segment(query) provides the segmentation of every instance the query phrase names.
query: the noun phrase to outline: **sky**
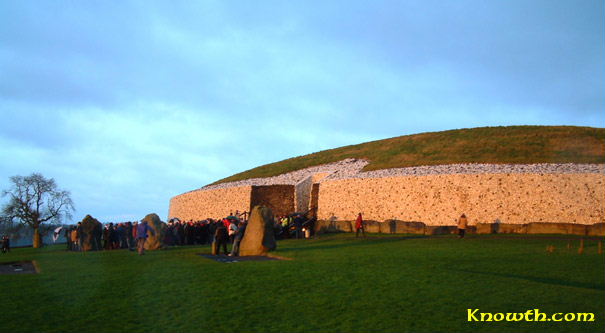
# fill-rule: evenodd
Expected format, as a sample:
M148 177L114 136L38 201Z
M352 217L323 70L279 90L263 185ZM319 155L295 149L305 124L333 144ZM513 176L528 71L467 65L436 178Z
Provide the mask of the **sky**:
M256 166L327 149L403 135L461 128L515 125L569 125L601 127L605 124L605 2L599 0L437 1L24 1L0 0L0 189L9 189L9 176L39 172L55 179L60 189L70 190L76 209L72 224L89 214L104 222L138 220L153 212L166 220L170 198Z

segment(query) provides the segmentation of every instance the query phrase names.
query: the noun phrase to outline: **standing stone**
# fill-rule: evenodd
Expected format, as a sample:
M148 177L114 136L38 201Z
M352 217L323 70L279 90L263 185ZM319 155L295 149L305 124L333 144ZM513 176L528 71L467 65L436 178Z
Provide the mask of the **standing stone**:
M276 249L276 243L274 235L273 213L272 213L271 209L264 206L255 206L251 212L248 224L243 238L240 244L240 256L249 256L266 255L268 252Z
M148 237L146 241L144 246L146 250L156 250L161 248L163 244L162 245L162 240L164 239L163 235L165 230L165 223L161 221L158 215L154 213L148 215L141 221L147 221L148 225L154 232L148 232Z
M101 245L102 225L99 221L89 215L87 215L81 222L81 235L78 236L82 238L82 251L96 251L101 249Z

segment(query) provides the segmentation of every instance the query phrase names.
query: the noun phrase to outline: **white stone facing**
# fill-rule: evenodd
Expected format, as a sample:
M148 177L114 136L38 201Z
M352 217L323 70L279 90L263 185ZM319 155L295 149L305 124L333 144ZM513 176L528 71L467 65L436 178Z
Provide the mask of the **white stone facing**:
M575 164L571 163L557 164L458 164L396 168L364 172L360 171L370 162L359 159L346 159L338 162L311 167L272 177L250 179L239 181L204 186L198 190L205 190L244 186L271 185L295 185L316 174L325 173L330 174L318 182L330 181L338 179L359 178L380 178L400 176L450 175L457 174L562 174L588 173L605 174L605 164Z

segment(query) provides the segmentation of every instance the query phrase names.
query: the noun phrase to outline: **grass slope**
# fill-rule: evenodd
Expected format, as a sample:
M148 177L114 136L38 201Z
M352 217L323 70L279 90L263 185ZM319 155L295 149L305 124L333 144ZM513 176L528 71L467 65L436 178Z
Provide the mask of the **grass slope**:
M144 257L125 250L93 253L64 252L62 245L41 249L16 249L10 254L0 256L2 261L36 260L42 271L36 275L0 275L0 291L5 298L0 323L0 332L427 332L603 332L605 327L605 260L597 252L595 241L587 241L584 255L566 249L567 240L518 236L478 235L462 240L449 236L427 238L373 235L367 239L355 239L351 233L310 240L288 240L279 242L277 254L295 259L290 261L219 263L200 257L197 253L209 253L209 247L183 247L147 253ZM490 312L523 312L536 308L545 313L594 312L596 322L467 322L467 308ZM551 243L558 249L551 255L544 250ZM574 238L573 245L577 248L578 240Z
M362 158L370 161L364 171L425 165L436 165L462 163L526 164L541 163L605 163L605 128L599 128L564 126L512 126L508 127L489 127L454 130L403 136L322 151L258 167L220 180L215 183L228 182L260 177L269 177L317 165L334 162L348 158Z

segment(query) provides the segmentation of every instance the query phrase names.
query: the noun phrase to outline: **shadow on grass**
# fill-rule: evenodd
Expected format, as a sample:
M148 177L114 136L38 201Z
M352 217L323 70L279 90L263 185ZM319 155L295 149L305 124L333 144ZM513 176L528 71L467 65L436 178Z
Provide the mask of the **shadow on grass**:
M555 278L541 277L508 273L486 272L470 270L456 269L448 269L454 271L468 273L508 278L519 279L534 282L553 285L560 286L574 287L587 289L591 289L601 291L605 291L605 286L604 284L585 282L569 281Z
M429 238L428 236L422 235L415 236L382 237L367 236L366 238L332 238L334 237L321 238L310 241L305 240L301 240L301 246L279 247L278 245L278 251L298 251L321 250L362 246L374 244L382 244L403 241L403 240L414 239ZM334 240L344 241L338 244L332 244ZM324 242L330 242L330 244L324 244ZM303 242L307 244L302 245Z

